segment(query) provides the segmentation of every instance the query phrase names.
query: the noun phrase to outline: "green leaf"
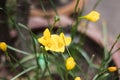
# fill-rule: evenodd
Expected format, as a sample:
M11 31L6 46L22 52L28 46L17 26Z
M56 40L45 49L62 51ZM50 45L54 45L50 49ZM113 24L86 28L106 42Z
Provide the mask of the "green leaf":
M90 58L86 52L82 49L78 47L75 48L81 53L81 54L90 66L91 62Z
M108 75L109 77L109 73L106 73L102 75L96 80L105 80L105 77L106 79Z

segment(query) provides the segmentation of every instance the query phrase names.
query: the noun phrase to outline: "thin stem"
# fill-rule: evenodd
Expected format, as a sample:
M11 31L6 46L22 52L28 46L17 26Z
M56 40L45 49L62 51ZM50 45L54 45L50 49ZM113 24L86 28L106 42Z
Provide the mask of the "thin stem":
M120 50L120 48L116 49L114 52L113 51L111 55L115 54L116 52Z
M97 0L97 1L93 7L93 11L94 10L96 9L98 5L102 0Z
M120 33L117 37L110 50L108 53L111 53L114 47L120 38Z
M46 51L45 52L44 56L43 54L46 66L47 69L51 80L53 80L51 74L48 64L48 57Z
M66 47L66 43L65 38L63 35L64 44L65 42L65 47L70 57L71 56L72 56L70 53L69 49Z
M27 69L23 66L25 65L21 65L23 64L17 60L13 55L9 54L12 59L17 62L19 66L21 66L23 70ZM27 76L28 80L29 80L29 75L27 73ZM14 64L13 68L16 69L16 66Z
M107 71L108 70L104 70L94 76L92 80L98 80L99 77Z
M53 8L56 14L58 15L58 14L55 4L54 5L53 0L49 0L51 5L52 5Z
M13 64L9 55L7 51L5 53L6 60L8 60L9 61L11 66L13 66Z
M107 41L108 43L107 34L107 30L106 23L104 21L102 24L103 32L103 36L104 48L104 58L105 60L109 58L110 56L110 54L108 54L107 47Z
M65 75L65 80L68 80L68 70Z
M11 79L11 80L15 80L22 75L36 68L38 66L33 66L29 68L20 73Z
M51 26L50 31L52 34L52 30L55 26L56 22L55 20L52 26Z
M47 67L51 80L53 80L53 78L52 78L50 70L48 64L48 58L47 60ZM47 59L48 57L48 55L46 55Z
M80 70L81 74L81 76L82 74L85 79L86 80L88 80L85 78L87 78L85 73L81 67L79 66L77 62L76 61L76 65L79 70Z
M77 0L74 11L76 13L77 12L77 8L80 1L81 0Z
M41 7L44 13L46 18L47 18L48 25L50 25L49 21L49 17L46 10L44 6L44 4L42 0L39 0Z
M31 55L31 53L26 52L15 48L9 45L7 45L7 48L14 51L27 55Z
M68 47L65 46L66 49L70 57L71 56L72 58L72 56L68 48Z
M39 64L38 60L37 55L36 45L34 37L32 36L33 45L35 56L38 67L39 69Z

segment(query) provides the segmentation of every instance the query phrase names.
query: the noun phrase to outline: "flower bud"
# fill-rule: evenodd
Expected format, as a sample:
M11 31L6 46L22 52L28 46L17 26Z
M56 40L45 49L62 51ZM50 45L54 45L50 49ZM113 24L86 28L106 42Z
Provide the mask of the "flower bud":
M79 77L77 77L73 80L81 80L81 78Z
M71 70L75 67L76 63L73 58L74 57L69 57L68 59L67 57L66 64L66 68L67 70Z
M114 72L117 71L117 67L113 67L115 66L111 67L108 67L108 71L110 72Z
M7 49L7 44L4 42L0 42L0 49L5 52Z
M96 11L91 11L90 13L84 16L78 18L84 18L90 21L94 22L98 21L100 17L100 13Z

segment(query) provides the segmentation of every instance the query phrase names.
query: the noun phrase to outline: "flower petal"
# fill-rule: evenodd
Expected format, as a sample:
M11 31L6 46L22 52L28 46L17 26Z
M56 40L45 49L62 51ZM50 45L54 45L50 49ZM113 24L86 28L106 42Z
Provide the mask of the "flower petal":
M63 32L62 34L61 32L60 37L62 38L62 42L63 41L65 46L68 46L71 42L71 38L69 37L65 37Z
M45 38L50 38L50 34L51 36L49 29L48 28L46 29L45 30L43 33L44 38L47 39Z

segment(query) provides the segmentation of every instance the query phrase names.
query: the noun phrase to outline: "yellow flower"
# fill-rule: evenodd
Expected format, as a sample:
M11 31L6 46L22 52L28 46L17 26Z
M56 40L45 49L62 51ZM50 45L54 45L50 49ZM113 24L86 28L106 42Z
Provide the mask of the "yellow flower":
M75 67L76 63L73 58L74 57L69 57L68 59L67 57L66 64L66 68L67 70L71 70Z
M93 11L88 14L84 16L80 17L80 18L84 18L90 21L94 22L98 21L100 17L100 13L96 11Z
M81 78L79 77L77 77L73 80L81 80Z
M111 66L113 67L108 67L108 71L110 72L114 72L117 71L117 67Z
M6 50L7 52L7 44L4 42L0 42L0 49L5 52Z
M68 46L70 44L71 40L71 38L69 37L65 37L63 33L59 34L61 35L53 34L51 35L50 31L48 30L50 29L45 29L44 33L43 31L43 36L39 38L38 37L38 42L41 43L44 47L45 45L45 50L49 50L57 52L64 52L65 48L65 46Z

